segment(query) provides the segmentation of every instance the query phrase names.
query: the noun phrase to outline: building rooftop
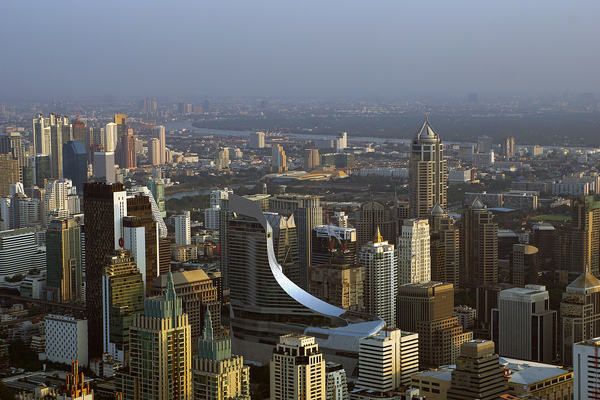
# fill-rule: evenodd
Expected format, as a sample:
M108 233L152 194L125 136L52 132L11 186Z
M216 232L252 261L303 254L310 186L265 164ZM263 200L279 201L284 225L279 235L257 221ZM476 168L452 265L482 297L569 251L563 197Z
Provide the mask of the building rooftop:
M210 280L207 274L203 270L197 269L197 270L178 272L173 273L173 281L175 286L180 285L186 284L199 281ZM167 275L161 275L156 278L152 284L153 287L167 287Z
M548 364L520 360L502 357L499 358L501 364L507 369L511 371L509 378L512 383L524 385L528 385L562 375L569 373L570 372L557 366Z
M575 290L588 289L596 288L600 289L600 281L595 277L588 271L582 274L567 286L567 292Z

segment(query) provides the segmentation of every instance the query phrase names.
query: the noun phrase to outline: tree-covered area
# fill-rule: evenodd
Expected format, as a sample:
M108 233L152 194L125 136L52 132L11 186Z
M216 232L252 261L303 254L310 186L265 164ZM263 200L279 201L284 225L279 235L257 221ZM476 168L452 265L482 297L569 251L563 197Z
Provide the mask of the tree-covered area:
M22 368L28 371L36 371L42 369L42 363L39 361L38 354L36 353L21 340L18 339L10 343L9 348L9 361L11 366L17 368Z

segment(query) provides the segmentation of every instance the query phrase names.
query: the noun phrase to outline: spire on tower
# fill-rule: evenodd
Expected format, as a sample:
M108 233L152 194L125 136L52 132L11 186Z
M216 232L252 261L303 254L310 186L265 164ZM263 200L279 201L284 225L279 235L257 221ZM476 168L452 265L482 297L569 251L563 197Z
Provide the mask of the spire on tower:
M376 233L374 237L373 238L373 243L379 243L383 242L383 238L381 235L379 227L377 225L376 229Z
M213 340L213 329L210 311L207 307L207 309L205 315L204 322L204 326L202 338L205 340Z

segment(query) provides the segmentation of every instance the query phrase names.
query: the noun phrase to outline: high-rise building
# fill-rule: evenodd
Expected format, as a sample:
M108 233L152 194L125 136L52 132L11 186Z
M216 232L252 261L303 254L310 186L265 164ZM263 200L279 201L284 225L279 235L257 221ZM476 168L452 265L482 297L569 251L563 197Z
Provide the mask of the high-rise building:
M62 152L63 144L70 140L71 140L71 126L69 122L68 117L51 114L50 135L50 148L51 170L50 176L54 179L59 179L63 177L63 156Z
M279 343L273 351L273 357L270 364L271 375L270 382L270 399L275 400L301 399L310 400L326 400L325 361L321 352L313 337L294 334L281 336Z
M37 118L33 120L33 134L34 154L50 155L50 118L46 117L43 117L43 114L39 113Z
M432 246L434 243L438 247L443 247L444 253L444 264L443 273L438 274L438 278L434 279L432 275L432 280L436 280L454 284L456 291L460 286L459 260L460 254L460 236L459 229L455 227L453 218L447 214L445 210L438 204L429 211L429 221L430 231L434 236L432 239Z
M46 252L47 286L46 290L48 300L62 302L83 302L83 278L81 248L81 228L78 222L73 218L51 220L46 235Z
M10 185L21 181L21 174L19 170L19 161L13 158L12 154L0 154L0 196L5 196L10 194Z
M533 231L529 243L538 249L539 265L542 271L553 269L555 268L556 236L556 229L551 224L545 223L538 223L533 226Z
M347 400L349 399L347 376L345 371L342 365L331 362L326 362L326 399Z
M503 366L500 364L498 355L494 353L494 342L482 340L474 340L462 344L460 357L456 360L456 369L452 371L451 386L447 394L447 400L495 400L508 389L505 383L504 372Z
M117 148L118 138L119 137L117 124L113 122L106 124L104 131L105 132L99 131L99 134L98 143L101 143L103 151L110 152L115 152Z
M378 228L384 239L390 243L396 243L398 234L398 222L392 212L379 203L373 201L362 204L360 209L356 210L354 225L357 231L357 248L362 247L374 237Z
M312 242L311 263L320 265L329 263L332 261L340 261L347 264L352 264L356 263L357 252L356 241L356 229L354 228L329 225L322 225L314 228L312 232Z
M523 288L528 284L536 284L538 279L539 263L539 253L537 248L531 245L525 244L515 244L511 253L510 262L511 283L517 287Z
M229 148L225 147L225 148L220 149L217 154L217 157L215 161L215 165L218 170L230 169L229 168L230 163L229 152Z
M410 376L418 371L419 365L419 357L418 334L397 330L383 329L376 335L360 339L359 366L359 377L356 387L382 393L393 391L401 386L410 385Z
M46 269L46 254L38 245L36 238L36 228L23 228L4 231L0 231L0 278L3 282L6 277L18 274L27 275L30 270L36 269L42 271Z
M23 144L23 138L19 132L10 132L12 133L0 134L0 154L11 154L14 160L18 160L19 164L19 172L22 174L19 181L23 181L22 173L23 175L23 170L27 165L28 160L26 154L26 150Z
M116 163L122 168L127 169L131 169L136 168L137 164L136 149L136 138L133 134L133 130L128 128L127 133L119 137L119 141L117 147L116 154Z
M484 337L491 340L492 309L497 308L499 303L499 296L501 291L513 288L515 287L508 283L494 283L496 284L481 285L476 288L476 319L475 324L479 331L480 338Z
M498 283L498 267L497 263L498 245L498 225L493 222L493 215L477 197L472 205L468 209L463 212L460 224L460 250L461 254L460 261L460 281L462 286L476 286L495 283Z
M82 141L67 141L63 146L63 173L64 177L71 180L76 188L79 195L83 195L83 183L87 182L87 153Z
M364 290L365 312L376 315L383 319L390 328L396 327L396 302L395 302L398 286L398 275L397 260L393 244L388 244L377 230L373 240L362 247L359 253L359 264L365 267L365 286Z
M573 361L573 347L575 343L582 342L600 336L600 281L587 270L567 286L565 291L562 296L562 300L560 306L560 317L562 326L560 343L561 347L561 360L564 365L570 365Z
M46 180L50 179L50 156L39 154L37 155L28 157L28 165L25 169L24 174L24 186L28 188L34 185L36 185L41 188L46 186Z
M154 138L158 139L158 149L157 154L159 155L158 160L158 164L166 164L166 140L165 127L161 125L154 128L153 133Z
M600 203L595 196L584 196L572 199L571 203L572 207L572 230L575 235L572 244L572 255L575 257L570 258L571 272L581 273L588 269L595 276L600 276L600 246L597 245L600 241Z
M272 145L272 154L271 163L272 171L277 173L278 172L283 172L287 171L287 157L285 151L281 145Z
M121 183L112 184L98 183L84 183L85 251L86 298L86 308L89 326L89 350L91 359L101 357L103 350L103 308L102 285L103 271L106 261L106 257L121 248L120 244L124 242L124 233L121 222L127 211L127 203L126 194Z
M46 359L52 362L57 362L65 364L74 360L83 366L88 366L88 325L87 320L70 316L47 314L44 319L46 339L45 354L46 352Z
M193 357L192 373L193 385L193 399L198 400L225 400L229 399L244 400L250 400L250 367L243 364L243 357L231 354L231 340L227 338L220 338L213 333L211 314L208 308L205 313L202 336L198 340L198 355Z
M398 255L399 285L421 282L426 282L431 280L430 234L427 219L410 219L403 221L402 231L398 239L397 247Z
M524 288L516 288L500 291L498 308L492 310L492 339L497 345L497 354L508 357L549 363L555 361L557 350L556 344L557 322L556 311L549 310L549 295L544 286L528 285Z
M122 392L124 400L161 399L192 400L191 344L190 327L187 315L183 313L182 302L175 292L172 277L169 273L165 297L153 297L145 299L144 313L135 315L133 322L129 329L130 339L130 356L129 369L117 372L115 381L117 391Z
M102 179L109 184L116 183L115 156L114 152L94 152L94 162L93 166L94 176L98 179Z
M151 178L152 179L148 179L147 186L151 193L156 203L162 217L162 218L166 218L166 212L165 189L165 185L164 180Z
M347 132L341 132L336 135L335 143L334 147L336 152L340 153L344 151L345 148L347 148Z
M144 299L144 284L142 276L137 267L131 252L127 250L120 250L106 256L106 263L103 269L102 282L103 335L103 353L107 353L120 362L127 362L129 346L129 329L133 321L134 315L141 313L144 309L143 303Z
M169 239L163 238L159 238L159 275L168 274L169 271L171 271L171 243Z
M214 321L210 327L217 337L222 335L222 329L220 324L221 318L221 304L219 300L219 292L215 282L202 270L194 270L192 271L177 272L172 273L172 277L174 288L178 296L182 301L183 312L188 315L188 319L191 329L192 349L197 345L193 342L198 340L201 336L203 331L206 327L204 319L204 315L209 309ZM167 274L163 274L154 280L151 287L151 296L160 296L165 294L167 289Z
M306 151L305 160L305 164L304 166L307 171L311 171L317 167L321 164L320 159L319 152L317 148L313 148L315 149L307 149Z
M503 140L501 145L502 149L502 155L505 157L513 157L514 155L514 149L515 141L514 137L510 136Z
M436 366L453 364L460 353L460 344L473 338L473 333L465 331L458 321L458 317L454 316L454 290L452 285L439 282L424 282L420 283L401 285L398 290L397 301L397 328L407 331L419 333L419 359L422 366Z
M293 215L286 217L276 213L269 212L264 214L272 230L273 240L273 249L276 260L281 265L283 273L293 282L298 285L300 284L300 277L298 253L298 244L297 229Z
M175 243L181 246L185 246L191 244L191 230L190 213L186 211L184 214L175 216Z
M249 147L252 149L260 149L265 147L265 133L263 132L252 132L250 134Z
M269 211L286 216L294 215L294 219L297 229L299 260L299 275L300 288L307 289L308 269L311 264L312 232L315 227L323 224L323 213L318 196L310 195L279 194L269 198Z
M148 149L147 164L150 165L159 165L160 163L160 143L158 139L154 138L153 138L148 141Z
M362 311L364 307L364 291L365 269L363 266L355 264L347 264L339 260L333 260L327 264L314 264L309 267L309 284L308 292L314 296L328 303L347 310L354 311Z
M492 150L493 143L493 139L490 137L483 135L485 136L479 137L478 136L477 145L477 152L480 153L490 153Z
M600 399L600 379L598 379L600 375L600 364L598 361L598 355L600 351L600 338L596 337L573 344L573 356L572 361L574 377L574 394L573 399L577 400Z
M443 157L443 147L440 138L430 125L426 117L423 125L412 141L411 146L411 156L409 164L410 212L411 218L421 218L426 217L428 212L434 205L439 204L443 209L447 209L447 166L446 161Z
M115 144L117 143L119 138L127 134L128 131L127 118L126 114L120 113L122 114L115 114L114 118L114 122L117 126L117 135L115 138Z

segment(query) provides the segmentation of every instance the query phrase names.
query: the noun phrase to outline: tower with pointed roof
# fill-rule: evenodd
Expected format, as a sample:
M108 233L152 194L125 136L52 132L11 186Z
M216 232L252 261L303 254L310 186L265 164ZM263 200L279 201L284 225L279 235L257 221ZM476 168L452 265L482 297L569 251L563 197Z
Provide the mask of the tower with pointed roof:
M386 322L387 327L395 327L396 323L396 303L395 299L398 288L398 275L397 258L395 254L395 246L384 240L378 227L376 227L375 234L372 241L362 247L359 254L359 264L365 268L365 277L364 294L365 312L379 316Z
M227 399L250 400L249 366L244 366L243 357L231 354L231 340L227 338L218 338L214 337L210 311L207 309L204 320L204 328L202 337L198 341L198 355L193 358L192 374L193 378L193 398L202 400L214 399L223 400Z
M410 203L409 211L411 218L419 218L426 217L428 212L434 205L438 204L445 209L447 205L447 164L443 157L443 146L438 134L434 131L426 117L422 126L411 143L411 152L409 166L409 181Z
M588 267L585 272L568 285L562 296L560 308L561 340L560 339L561 347L560 352L563 365L572 365L573 361L573 345L580 342L600 336L600 280L593 276L590 272Z
M176 295L172 274L169 272L167 279L167 289L164 296L158 296L145 299L145 313L136 315L130 329L130 360L129 367L121 370L117 373L115 382L117 390L123 392L123 400L154 399L192 400L191 369L191 330L187 314L183 313L182 300Z
M434 258L434 251L441 247L444 253L439 257L443 262L443 266L436 268L436 264L439 264L438 260L432 259L432 280L436 280L453 284L456 291L460 286L459 262L460 256L460 236L458 228L455 226L453 217L449 216L445 210L437 203L429 212L428 216L431 236L431 249L430 253Z
M461 287L474 287L487 284L498 283L498 266L497 262L498 254L498 243L497 239L498 225L493 222L493 215L477 197L467 210L463 211L460 223L460 281Z
M402 230L397 242L398 254L399 285L430 281L431 277L430 235L429 225L427 219L409 219L403 221Z

